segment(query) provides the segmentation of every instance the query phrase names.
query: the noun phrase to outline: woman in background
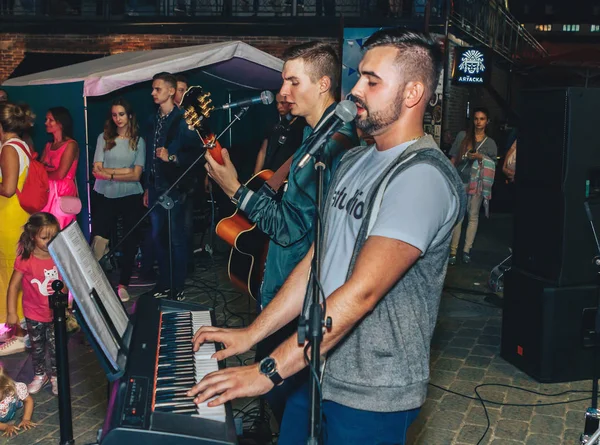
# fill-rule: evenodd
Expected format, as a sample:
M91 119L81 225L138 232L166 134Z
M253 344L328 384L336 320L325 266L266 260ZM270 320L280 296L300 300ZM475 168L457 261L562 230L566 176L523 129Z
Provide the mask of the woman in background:
M497 146L494 140L486 135L486 128L489 122L489 111L485 108L481 107L474 110L473 119L470 124L468 130L459 132L450 152L452 162L457 168L460 176L464 183L468 198L467 212L468 216L468 222L462 256L463 263L467 264L471 262L470 251L473 245L477 231L480 209L484 200L488 201L491 197L491 188L493 184ZM457 261L456 257L462 230L462 220L454 228L451 242L449 264L454 266Z
M117 216L121 215L123 220L123 234L127 234L138 221L141 215L143 191L140 180L145 162L145 141L140 137L136 116L131 106L126 100L120 98L113 101L102 133L98 136L92 172L96 179L94 188L96 208L92 215L93 230L95 235L92 242L92 249L97 261L107 252L111 229L115 226ZM122 301L128 301L130 297L127 288L130 282L138 241L138 234L135 232L123 241L123 254L117 293Z
M46 145L42 157L42 161L46 167L49 178L49 188L50 194L48 203L42 211L53 214L58 220L62 229L75 219L77 215L63 213L60 208L60 196L78 196L75 179L79 155L79 148L77 143L73 138L73 125L72 118L68 110L63 107L53 107L47 111L45 124L47 133L51 135L51 140Z

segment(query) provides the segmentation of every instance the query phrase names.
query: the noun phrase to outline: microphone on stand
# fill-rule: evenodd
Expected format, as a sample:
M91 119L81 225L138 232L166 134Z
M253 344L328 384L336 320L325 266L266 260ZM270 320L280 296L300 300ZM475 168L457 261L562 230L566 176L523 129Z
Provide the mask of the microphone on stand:
M267 105L271 104L274 100L274 96L272 92L268 91L263 91L259 96L252 98L229 103L219 106L214 110L225 110L233 108L249 106L254 104L261 103Z
M308 151L299 162L297 168L298 170L304 167L308 162L321 148L326 141L346 123L352 121L355 117L357 113L357 108L354 102L350 100L345 100L338 103L333 114L321 125L314 137L313 142L310 143L310 147Z

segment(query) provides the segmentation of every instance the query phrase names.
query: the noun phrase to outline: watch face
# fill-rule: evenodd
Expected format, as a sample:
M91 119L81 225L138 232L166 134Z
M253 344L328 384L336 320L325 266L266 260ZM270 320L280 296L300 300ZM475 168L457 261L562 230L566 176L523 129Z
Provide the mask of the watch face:
M276 367L275 362L275 360L269 357L263 359L260 364L260 372L268 376L274 372Z

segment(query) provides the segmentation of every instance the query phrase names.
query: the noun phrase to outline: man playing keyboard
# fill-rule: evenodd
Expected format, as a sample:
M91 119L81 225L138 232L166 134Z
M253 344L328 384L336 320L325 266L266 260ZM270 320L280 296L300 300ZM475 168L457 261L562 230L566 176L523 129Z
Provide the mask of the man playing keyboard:
M366 41L364 56L359 66L360 77L352 92L358 105L357 127L374 138L375 145L354 148L344 156L332 181L323 211L324 227L321 284L327 300L325 317L332 317L333 325L324 335L320 350L327 355L322 381L323 434L328 444L404 443L407 428L415 418L426 397L429 369L430 343L435 325L444 279L452 229L464 212L466 200L462 184L454 168L429 135L424 135L422 124L426 106L437 85L442 62L442 54L438 45L428 37L402 29L385 29L377 32ZM307 366L302 346L293 335L259 364L226 369L209 374L188 392L198 404L215 397L208 405L218 405L235 398L261 395ZM301 313L313 254L312 248L290 275L275 298L247 329L200 328L194 336L194 348L211 341L222 342L226 347L214 355L219 360L245 351ZM307 383L288 398L278 444L305 443L309 429L309 396Z

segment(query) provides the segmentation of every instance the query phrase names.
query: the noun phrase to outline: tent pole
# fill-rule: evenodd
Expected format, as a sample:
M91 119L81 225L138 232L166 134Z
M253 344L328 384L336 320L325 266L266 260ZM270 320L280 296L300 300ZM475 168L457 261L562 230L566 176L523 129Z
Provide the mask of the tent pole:
M91 198L90 194L89 157L89 138L88 121L88 117L87 96L83 95L84 105L84 115L85 137L85 150L86 172L86 189L87 199L88 219L87 223L88 223L89 236L91 237L92 230L91 223Z

